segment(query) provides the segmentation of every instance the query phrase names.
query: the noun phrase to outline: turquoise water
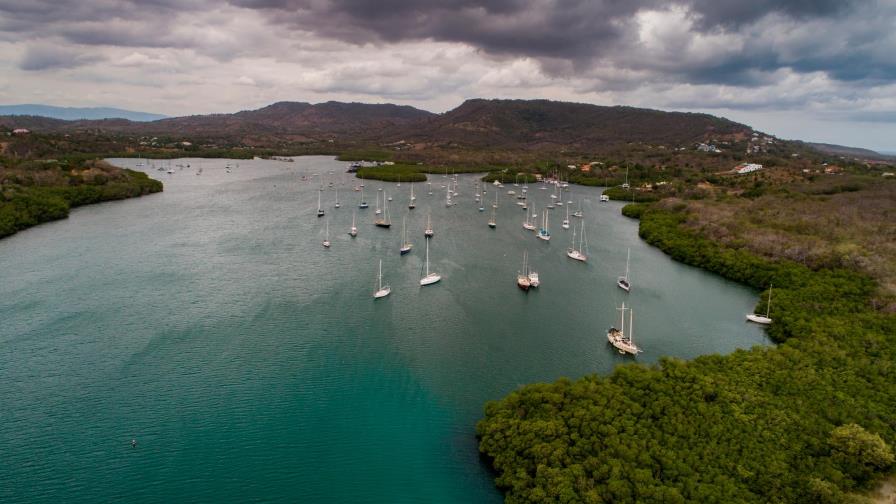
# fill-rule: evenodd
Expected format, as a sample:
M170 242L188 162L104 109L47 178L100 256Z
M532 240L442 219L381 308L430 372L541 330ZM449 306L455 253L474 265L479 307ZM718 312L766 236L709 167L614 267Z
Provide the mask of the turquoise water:
M608 349L604 330L616 321L616 305L624 300L635 309L635 338L646 350L637 360L648 363L668 354L685 358L768 343L760 329L742 322L757 300L752 290L672 261L637 238L637 223L619 215L619 203L598 203L599 189L575 187L564 198L584 202L590 257L585 265L564 257L570 233L560 228L562 208L552 214L552 242L544 243L520 227L525 214L502 189L495 231L472 202L473 176L461 176L459 205L445 208L442 176L433 176L434 196L417 183L418 206L410 213L409 232L416 249L404 258L397 254L409 187L368 181L365 191L372 208L358 213L359 237L347 236L359 195L350 188L359 182L342 174L347 165L325 157L304 157L295 162L243 161L228 174L223 160L178 160L171 163L192 165L171 175L142 167L165 182L164 194L76 209L68 220L42 225L0 242L0 501L139 502L285 500L305 502L501 502L488 469L479 459L473 430L485 403L529 382L607 372L627 359ZM425 216L430 207L436 235L431 248L432 269L443 275L442 283L420 289ZM375 187L390 191L393 228L386 230L372 226ZM342 209L333 209L334 191L324 193L325 218L315 218L318 182L300 180L318 172L338 187ZM526 294L514 282L526 248L543 286ZM614 283L624 268L626 247L631 247L633 292L626 296ZM393 295L375 302L371 297L379 258ZM531 187L532 209L541 213L550 193ZM330 222L332 248L321 247L326 219ZM120 165L134 167L138 160L113 160Z

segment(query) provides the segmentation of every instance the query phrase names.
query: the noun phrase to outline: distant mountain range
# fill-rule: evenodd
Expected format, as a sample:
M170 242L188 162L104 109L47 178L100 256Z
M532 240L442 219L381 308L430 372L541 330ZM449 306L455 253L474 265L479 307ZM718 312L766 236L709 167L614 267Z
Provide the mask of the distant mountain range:
M806 144L815 149L828 154L866 159L891 161L896 158L896 154L882 153L868 149L844 146L840 145L823 143L813 143L807 142Z
M37 116L63 120L93 120L117 118L140 122L157 120L167 118L165 115L142 112L106 107L62 107L34 104L22 104L20 105L0 105L0 115Z
M639 142L656 144L683 145L711 138L745 138L754 131L748 126L706 114L671 112L620 106L607 106L543 100L498 100L472 99L443 114L437 114L407 106L389 104L280 102L258 109L234 113L177 117L141 122L124 119L79 120L69 121L32 116L0 117L0 125L55 132L98 131L130 135L174 135L192 139L220 139L244 145L271 146L299 142L325 142L331 140L354 143L383 144L403 141L421 148L427 147L514 150L585 150L606 145Z

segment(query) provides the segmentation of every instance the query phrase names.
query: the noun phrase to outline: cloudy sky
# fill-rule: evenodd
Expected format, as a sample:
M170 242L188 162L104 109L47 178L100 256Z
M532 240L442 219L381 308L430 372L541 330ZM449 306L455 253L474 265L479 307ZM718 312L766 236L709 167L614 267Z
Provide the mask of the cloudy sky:
M896 151L896 0L497 0L489 2L467 0L0 0L0 104L35 103L69 106L111 106L172 115L238 111L284 100L317 102L330 100L403 103L441 113L472 97L539 98L707 112L738 120L783 137L822 141Z

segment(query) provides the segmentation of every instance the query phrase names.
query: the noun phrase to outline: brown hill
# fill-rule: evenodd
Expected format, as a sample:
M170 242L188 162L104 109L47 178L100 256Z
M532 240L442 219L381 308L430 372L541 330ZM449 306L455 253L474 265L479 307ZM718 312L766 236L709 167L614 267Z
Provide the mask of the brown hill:
M416 125L413 130L402 132L406 141L424 143L434 146L448 146L545 149L550 150L569 147L580 148L631 142L685 144L711 138L737 136L753 131L748 126L706 114L670 112L621 106L611 107L577 103L542 100L495 100L473 99L450 111Z

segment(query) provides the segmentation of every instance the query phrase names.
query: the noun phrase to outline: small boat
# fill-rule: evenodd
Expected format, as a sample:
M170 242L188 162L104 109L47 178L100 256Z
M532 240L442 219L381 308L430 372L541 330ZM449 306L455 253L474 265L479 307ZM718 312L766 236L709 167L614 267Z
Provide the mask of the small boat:
M364 185L360 185L360 199L359 208L364 209L368 208L369 204L365 201L363 189Z
M387 228L391 227L391 220L389 211L389 207L385 200L386 194L384 192L384 211L382 217L378 219L374 222L377 227Z
M428 214L427 219L427 224L425 230L424 229L424 234L426 238L430 238L433 237L434 233L431 223L431 210Z
M577 249L576 246L576 232L573 228L573 234L570 246L567 250L567 256L577 261L586 262L587 258L585 251L587 244L585 241L585 236L584 221L582 221L581 232L579 238L579 244Z
M378 289L374 293L374 298L382 298L388 296L391 292L390 286L386 285L384 287L382 280L382 260L379 261L378 282Z
M498 193L496 190L495 195L495 201L492 206L493 209L497 209L498 207Z
M603 193L600 197L600 202L608 202L610 201L610 197L608 195L604 194Z
M322 217L326 214L325 213L321 206L321 191L319 190L318 206L317 213L317 217Z
M411 189L410 193L411 193L409 202L408 207L410 209L414 209L416 206L415 201L416 203L416 197L414 194L414 186L412 182L410 185Z
M530 267L528 275L529 279L530 287L535 288L539 287L540 283L539 275L536 271L532 271Z
M572 214L574 217L581 218L583 217L583 213L581 209L581 199L577 210Z
M403 229L403 240L402 244L400 248L400 255L404 255L411 252L413 245L408 241L407 232L406 222L405 218L402 219Z
M336 208L340 208L341 205L340 204L338 198L338 189L336 189L335 192L336 201L334 207Z
M330 240L329 239L329 222L327 219L326 223L326 227L325 238L322 244L325 248L329 248L331 244Z
M349 234L353 238L357 236L358 231L356 225L356 213L357 212L353 211L353 218L352 225L350 229Z
M488 226L493 229L496 228L496 211L493 207L492 217L488 222Z
M630 251L630 247L627 252L627 256L625 272L623 276L618 277L617 282L617 286L626 291L626 292L630 292L631 286L629 278Z
M432 188L432 184L430 181L428 184L428 195L432 195L433 193Z
M551 237L549 230L549 214L547 210L543 213L542 226L538 231L537 237L542 240L549 241Z
M629 330L627 335L625 331L625 313L626 309L623 301L622 307L617 309L621 312L620 329L612 327L608 330L607 335L608 341L618 350L620 354L630 354L635 355L643 351L633 342L633 310L629 307Z
M434 272L430 272L429 267L429 239L426 242L425 270L425 275L421 278L420 283L421 286L424 286L436 283L441 280L441 276Z
M746 320L759 324L764 325L768 325L772 323L772 319L770 317L770 304L772 292L772 286L770 285L768 297L767 302L767 312L765 316L757 314L750 314L746 316Z
M525 291L528 291L531 285L529 277L528 265L527 260L527 251L524 251L524 263L523 267L522 272L518 272L517 279L517 283L518 287Z
M566 217L562 222L561 227L564 229L569 229L570 226L569 221L569 208L567 205L566 211L567 210L566 215L567 213Z
M526 219L523 224L523 228L529 231L534 231L537 229L535 225L530 221L529 214L530 213L526 212Z

